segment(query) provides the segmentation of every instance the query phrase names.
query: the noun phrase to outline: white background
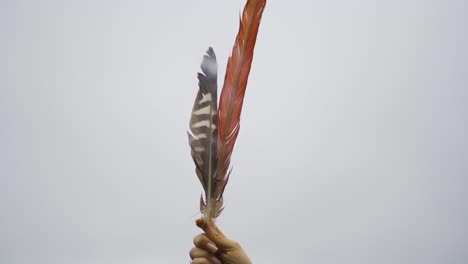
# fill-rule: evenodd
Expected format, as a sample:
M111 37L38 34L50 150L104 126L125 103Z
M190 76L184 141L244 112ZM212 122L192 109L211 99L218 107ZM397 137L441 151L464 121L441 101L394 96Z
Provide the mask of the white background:
M217 222L225 233L242 244L255 263L465 263L468 259L468 114L468 2L460 0L396 0L392 1L358 0L271 1L267 5L259 34L244 106L241 127L232 162L234 169L225 194L226 209ZM186 136L190 113L197 90L196 76L202 56L209 45L214 47L220 67L219 81L221 86L227 59L237 32L239 14L244 2L237 0L158 1L62 0L2 0L0 4L0 262L7 264L105 264L188 263L192 239L200 231L195 228L201 187L195 175Z

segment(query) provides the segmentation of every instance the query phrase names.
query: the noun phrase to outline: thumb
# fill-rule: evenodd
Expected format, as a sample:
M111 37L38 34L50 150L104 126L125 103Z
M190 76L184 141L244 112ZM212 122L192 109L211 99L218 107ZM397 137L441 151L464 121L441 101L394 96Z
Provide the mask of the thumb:
M238 243L227 238L222 232L216 225L213 221L208 221L208 223L207 223L202 219L197 219L196 221L196 225L205 231L206 234L210 240L214 242L219 249L224 251L228 251L239 248L238 247Z

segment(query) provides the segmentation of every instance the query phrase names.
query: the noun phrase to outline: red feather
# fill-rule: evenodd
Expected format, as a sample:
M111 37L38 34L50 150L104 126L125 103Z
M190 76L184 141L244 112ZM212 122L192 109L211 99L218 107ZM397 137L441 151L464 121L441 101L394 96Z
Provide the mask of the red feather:
M227 64L225 79L220 98L218 117L218 168L217 173L218 181L222 183L218 185L215 194L215 198L221 198L223 192L229 176L230 159L239 130L240 117L247 83L253 57L253 53L262 14L267 0L248 0L244 9L240 22L239 32L238 32L232 52Z

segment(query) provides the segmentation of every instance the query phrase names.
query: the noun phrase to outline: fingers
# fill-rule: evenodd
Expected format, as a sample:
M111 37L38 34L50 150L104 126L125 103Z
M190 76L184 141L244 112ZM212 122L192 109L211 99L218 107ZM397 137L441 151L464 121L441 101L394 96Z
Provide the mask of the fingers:
M189 253L192 260L192 264L223 264L214 254L218 251L218 248L213 241L212 242L206 234L199 234L194 238L193 242L196 247L192 248Z
M190 250L189 254L191 258L191 259L200 258L207 258L207 259L212 257L213 255L206 251L202 249L195 247Z
M201 258L196 258L198 259L193 259L191 263L192 264L211 264L207 259Z
M209 252L213 254L217 252L218 250L217 246L210 240L206 234L200 234L196 236L193 241L195 246L198 248L202 249Z
M205 231L207 238L215 243L217 247L218 247L223 250L227 251L235 249L237 249L240 247L238 243L227 238L215 224L212 220L207 223L202 219L197 219L196 221L196 225Z
M206 259L207 258L197 258L192 260L191 264L222 264L217 258L215 261Z
M205 224L203 219L201 218L198 219L197 218L195 222L198 227L204 230L205 228Z
M196 260L201 263L205 263L204 262L212 264L221 264L221 262L217 257L210 253L206 251L195 247L191 249L189 254L190 254L191 259L193 260L192 263L196 263L195 260Z

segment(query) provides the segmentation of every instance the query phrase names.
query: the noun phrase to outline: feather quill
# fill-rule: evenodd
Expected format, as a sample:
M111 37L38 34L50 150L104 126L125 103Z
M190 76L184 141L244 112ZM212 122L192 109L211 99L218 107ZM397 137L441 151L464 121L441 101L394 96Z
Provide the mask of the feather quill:
M189 143L192 149L192 156L196 165L196 171L205 191L205 200L201 199L200 208L206 220L217 218L223 209L223 193L230 176L230 160L240 126L240 117L247 83L253 57L253 53L262 14L266 4L266 0L248 0L244 8L240 21L239 29L230 58L228 60L223 88L220 96L219 111L217 111L215 98L216 90L216 74L212 75L204 70L208 61L216 60L210 47L202 63L203 74L199 74L199 89L192 113L190 124L192 136L189 132ZM210 114L205 116L196 114L201 112L205 113L205 105L208 99L204 99L208 94L211 99L209 105ZM201 139L197 134L210 135L209 140ZM213 120L216 115L217 120Z

